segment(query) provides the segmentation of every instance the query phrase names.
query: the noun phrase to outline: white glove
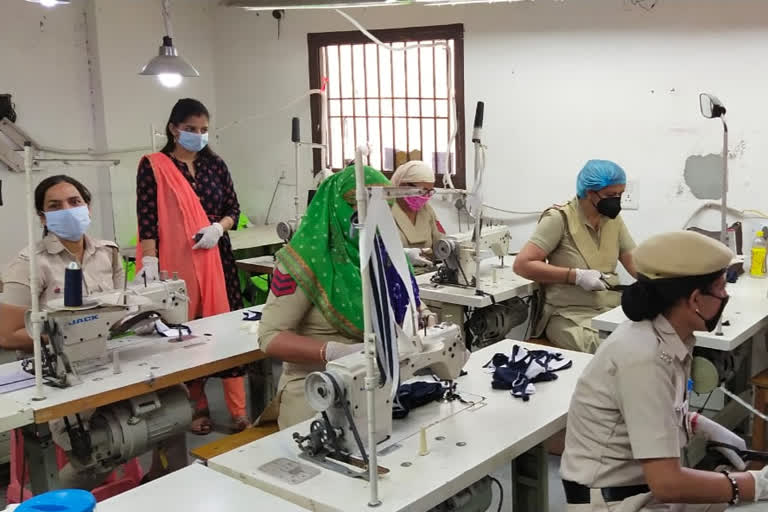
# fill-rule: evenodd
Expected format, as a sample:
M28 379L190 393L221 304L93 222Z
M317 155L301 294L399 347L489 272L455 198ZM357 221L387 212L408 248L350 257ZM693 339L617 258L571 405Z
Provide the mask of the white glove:
M323 352L325 361L330 362L348 355L363 351L363 343L346 344L344 343L330 341L326 343Z
M693 413L689 415L690 419L690 424L695 426L691 429L695 435L701 436L708 441L712 441L727 444L735 447L740 450L746 449L746 442L742 438L723 426L708 418L698 413ZM732 450L724 448L716 448L717 451L727 458L731 465L738 471L744 471L746 464L738 454ZM768 494L768 487L766 490Z
M755 481L755 501L768 501L768 464L760 471L748 471L753 477Z
M422 250L418 248L406 248L404 250L407 257L412 266L431 266L432 262L428 259L422 256Z
M437 314L436 314L424 306L419 312L419 323L422 328L425 326L428 327L432 327L437 324Z
M136 275L134 279L134 283L139 283L143 284L145 276L147 282L159 280L159 261L157 257L149 256L143 256L141 261L142 263L142 268Z
M215 247L222 236L224 232L224 227L219 223L217 222L200 229L197 233L197 235L202 235L198 242L193 247L193 249L209 249Z
M601 280L602 276L600 271L589 269L574 269L576 274L575 285L580 287L587 291L603 291L607 289L606 284Z

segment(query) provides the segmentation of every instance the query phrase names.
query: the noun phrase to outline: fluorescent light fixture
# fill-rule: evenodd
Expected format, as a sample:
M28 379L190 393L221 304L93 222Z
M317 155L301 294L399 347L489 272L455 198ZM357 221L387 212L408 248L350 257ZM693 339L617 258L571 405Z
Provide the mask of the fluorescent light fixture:
M474 4L484 4L488 5L493 4L508 4L529 1L534 1L532 0L415 0L416 3L423 4L427 6L450 6Z
M265 11L299 9L332 9L387 6L412 4L412 0L221 0L220 4L224 6L233 7L238 7L253 11Z
M163 38L162 46L159 47L158 55L150 60L148 64L144 66L139 74L146 76L157 76L160 83L164 86L170 88L176 87L180 85L184 77L199 77L199 72L185 59L179 55L177 49L173 46L170 18L170 0L162 0L162 14L166 30L166 34Z
M25 0L28 2L33 3L37 3L45 7L49 8L54 7L58 5L67 5L71 3L71 0Z
M534 0L221 0L220 5L231 7L238 7L253 11L264 11L298 9L333 9L392 6L419 4L430 6L476 4L491 4L514 3Z

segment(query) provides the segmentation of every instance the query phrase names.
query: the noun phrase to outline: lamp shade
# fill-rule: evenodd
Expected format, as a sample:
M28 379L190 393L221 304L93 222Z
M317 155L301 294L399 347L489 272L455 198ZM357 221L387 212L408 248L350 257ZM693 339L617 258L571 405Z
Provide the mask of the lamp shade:
M199 77L199 72L185 59L179 55L176 49L173 45L170 37L165 36L163 39L163 44L159 49L158 56L151 59L147 65L145 65L139 74L152 76L172 74L187 77Z

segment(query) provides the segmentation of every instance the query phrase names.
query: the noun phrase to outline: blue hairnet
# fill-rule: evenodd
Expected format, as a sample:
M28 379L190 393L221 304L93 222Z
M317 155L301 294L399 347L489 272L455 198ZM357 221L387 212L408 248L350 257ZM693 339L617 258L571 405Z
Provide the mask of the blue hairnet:
M605 160L589 160L582 169L578 175L577 180L577 194L578 198L585 198L588 190L600 190L609 186L626 184L626 175L624 170L617 164L611 161Z

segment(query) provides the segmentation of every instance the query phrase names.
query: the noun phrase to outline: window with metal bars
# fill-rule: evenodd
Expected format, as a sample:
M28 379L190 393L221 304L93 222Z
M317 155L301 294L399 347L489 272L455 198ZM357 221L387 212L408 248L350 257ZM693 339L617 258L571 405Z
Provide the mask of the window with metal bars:
M353 161L356 146L368 142L371 149L367 164L389 174L401 164L411 160L424 160L436 170L438 183L442 183L441 174L450 171L455 187L465 187L463 63L463 24L370 31L380 40L404 51L391 51L372 42L359 31L308 34L310 88L327 87L327 107L324 113L319 95L311 97L313 142L321 142L321 125L326 127L328 150L323 163L320 151L314 152L314 168L330 167L337 170ZM452 84L456 103L451 102L450 92ZM417 43L422 43L423 47L411 48Z

